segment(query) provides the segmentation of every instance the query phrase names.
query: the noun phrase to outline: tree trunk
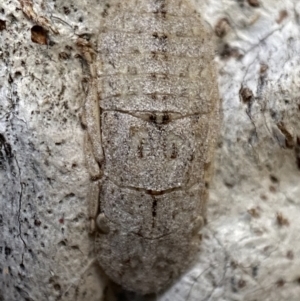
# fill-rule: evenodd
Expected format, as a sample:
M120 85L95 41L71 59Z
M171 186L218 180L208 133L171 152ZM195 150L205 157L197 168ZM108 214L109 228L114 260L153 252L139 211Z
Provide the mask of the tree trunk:
M218 0L196 1L192 2L214 30L218 46L216 55L219 71L219 85L223 117L208 205L208 223L203 232L203 240L197 260L192 268L168 290L152 299L161 301L238 300L298 300L300 295L300 224L298 220L300 212L300 115L299 20L300 6L296 1L258 0L222 1ZM46 16L58 30L60 34L48 33L25 17L17 0L8 0L0 5L0 233L0 300L79 300L139 300L131 294L111 297L107 292L108 279L94 261L93 242L87 231L87 200L89 176L84 163L83 146L83 131L80 120L80 113L85 97L85 76L87 72L75 44L78 32L96 36L102 26L96 22L104 7L104 1L45 1L36 1L34 8L40 16Z

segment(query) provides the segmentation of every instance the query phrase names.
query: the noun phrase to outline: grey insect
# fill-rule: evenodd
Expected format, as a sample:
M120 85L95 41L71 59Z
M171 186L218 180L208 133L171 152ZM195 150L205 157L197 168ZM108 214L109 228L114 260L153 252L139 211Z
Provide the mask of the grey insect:
M204 223L212 156L219 129L219 100L214 63L214 51L210 34L187 0L113 0L107 4L101 19L102 29L97 38L98 48L94 53L82 39L78 41L89 64L91 74L84 111L87 132L86 139L86 151L87 165L93 180L89 194L91 227L95 235L95 249L99 263L110 278L129 290L144 294L157 292L165 288L191 264L198 250L201 238L200 231Z
M102 29L97 38L98 48L95 52L88 42L80 37L77 42L89 67L90 77L82 120L86 127L85 151L87 167L92 178L89 196L90 231L95 234L95 249L99 263L110 278L125 288L142 294L155 293L165 288L189 266L197 253L201 237L200 230L204 224L212 159L219 128L219 101L214 62L214 50L210 32L204 26L199 16L187 0L109 0L102 14ZM19 0L23 11L30 19L55 34L60 32L44 17L36 14L31 0Z

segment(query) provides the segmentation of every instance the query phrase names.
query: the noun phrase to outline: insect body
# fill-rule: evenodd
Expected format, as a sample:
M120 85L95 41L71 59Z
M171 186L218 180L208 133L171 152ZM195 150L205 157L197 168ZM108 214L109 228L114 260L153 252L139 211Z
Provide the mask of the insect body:
M201 238L199 233L205 221L208 183L213 152L219 129L219 101L213 60L214 54L210 35L187 0L110 0L102 15L102 30L99 34L97 52L93 51L85 40L79 39L78 44L90 68L90 78L87 96L83 112L83 119L87 130L85 145L86 162L92 179L89 195L91 229L95 234L95 248L98 260L109 277L127 289L144 294L158 292L167 286L190 265L197 251ZM20 0L23 12L38 24L58 35L57 29L44 17L39 16L34 12L32 0Z
M210 164L219 122L219 103L213 59L213 49L209 34L187 0L114 0L109 2L102 16L102 30L99 34L96 63L92 58L96 54L86 50L85 57L89 61L91 76L85 110L87 131L86 150L88 167L94 180L90 192L90 205L91 228L96 231L95 246L98 261L111 279L130 290L145 294L159 291L169 284L188 267L197 252L201 237L199 232L204 222Z

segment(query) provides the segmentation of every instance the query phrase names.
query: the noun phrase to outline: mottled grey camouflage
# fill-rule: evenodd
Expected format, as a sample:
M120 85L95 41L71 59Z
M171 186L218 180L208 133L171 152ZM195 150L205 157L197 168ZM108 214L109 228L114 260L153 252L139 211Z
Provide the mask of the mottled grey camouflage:
M92 220L96 219L96 254L101 265L109 277L127 289L144 294L161 291L189 266L199 248L201 237L200 231L205 219L206 204L213 150L219 129L219 102L214 63L214 53L211 36L188 1L172 0L127 0L109 2L101 17L103 26L98 38L97 60L91 70L90 90L85 108L87 124L87 161L93 178L98 180L91 185L90 202L90 215ZM92 153L100 166L100 170L93 167Z

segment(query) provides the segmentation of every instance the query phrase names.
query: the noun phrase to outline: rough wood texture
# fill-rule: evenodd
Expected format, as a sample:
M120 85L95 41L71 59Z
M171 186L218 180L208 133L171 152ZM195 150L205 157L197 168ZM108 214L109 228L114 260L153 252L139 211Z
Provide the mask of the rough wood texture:
M299 301L300 291L300 229L299 216L300 120L299 99L300 83L299 68L300 64L299 1L290 0L196 1L195 7L210 24L220 38L218 57L220 93L222 100L223 121L216 156L215 169L207 209L207 224L204 228L200 254L190 269L163 293L143 300L168 301L218 301L244 300ZM33 7L39 15L47 17L59 32L59 36L48 32L47 45L38 44L31 39L44 32L25 17L18 0L8 0L0 2L0 161L0 299L7 301L53 301L88 301L142 300L132 295L117 294L114 299L107 295L107 279L97 264L87 268L95 257L93 239L88 234L86 227L90 176L85 167L84 132L78 119L86 95L81 84L88 72L75 45L74 34L87 33L96 38L103 26L98 21L105 8L103 1L93 0L64 0L34 1Z

